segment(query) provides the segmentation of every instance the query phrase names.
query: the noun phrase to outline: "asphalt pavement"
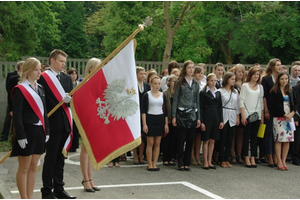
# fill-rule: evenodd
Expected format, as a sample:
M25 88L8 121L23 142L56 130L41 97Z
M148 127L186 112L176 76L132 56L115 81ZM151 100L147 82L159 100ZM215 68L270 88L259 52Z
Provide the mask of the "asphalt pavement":
M217 165L217 169L204 170L201 166L191 166L191 171L179 171L176 166L163 166L160 158L159 163L160 171L156 172L147 171L147 164L143 165L133 165L133 157L128 157L126 161L120 162L121 166L112 168L104 167L98 171L94 171L93 176L94 183L101 188L101 192L90 193L84 192L81 184L82 178L79 162L80 149L76 152L70 153L65 165L65 171L64 175L65 189L70 195L77 196L78 199L209 199L214 198L219 199L223 198L230 199L300 199L300 193L299 187L300 179L300 166L296 166L288 163L289 171L280 171L275 168L268 167L267 164L258 164L258 168L247 168L243 165L233 165L233 168L222 168ZM20 199L16 183L15 177L18 165L17 158L9 158L0 165L0 192L3 198L10 199ZM41 170L37 172L36 179L35 189L33 197L36 199L41 199L40 189L42 185ZM0 156L1 158L7 153L1 152Z

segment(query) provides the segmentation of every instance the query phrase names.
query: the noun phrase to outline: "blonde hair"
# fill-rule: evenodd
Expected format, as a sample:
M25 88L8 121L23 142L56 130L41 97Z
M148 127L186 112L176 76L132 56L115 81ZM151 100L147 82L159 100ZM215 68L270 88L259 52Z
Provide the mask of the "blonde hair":
M145 68L138 66L136 66L136 74L137 74L141 71L145 71Z
M173 74L169 76L167 80L167 86L170 87L170 84L173 79L177 80L177 76Z
M171 71L171 75L176 73L181 71L179 70L181 69L175 68Z
M97 58L91 58L87 63L85 70L85 77L86 77L90 74L89 70L94 67L98 66L101 62L101 60Z
M159 76L155 75L150 78L150 83L152 83L154 79L156 79L161 80Z
M208 83L210 80L211 79L214 77L216 77L216 74L212 73L210 73L209 75L208 73L206 80L207 78L207 82L204 88L203 87L204 92L207 88L208 86Z
M25 81L28 75L28 73L29 73L36 69L37 66L41 65L40 61L33 57L31 57L27 59L24 63L20 77L20 79L19 83L21 83Z

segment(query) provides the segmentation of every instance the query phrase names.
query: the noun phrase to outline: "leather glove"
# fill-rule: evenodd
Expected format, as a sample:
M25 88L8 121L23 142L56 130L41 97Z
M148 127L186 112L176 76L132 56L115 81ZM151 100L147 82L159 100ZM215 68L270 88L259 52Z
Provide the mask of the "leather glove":
M45 142L46 143L47 143L49 139L49 135L46 135Z
M29 143L28 142L27 139L20 139L22 140L18 140L18 142L21 148L23 149L27 146L25 145Z
M66 93L66 95L63 99L63 100L65 103L69 103L72 97L67 94L69 93Z

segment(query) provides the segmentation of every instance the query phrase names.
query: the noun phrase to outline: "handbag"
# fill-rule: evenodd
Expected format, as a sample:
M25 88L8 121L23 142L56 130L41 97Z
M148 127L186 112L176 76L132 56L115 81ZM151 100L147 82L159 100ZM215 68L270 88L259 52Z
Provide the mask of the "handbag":
M247 119L248 123L251 123L256 121L259 120L259 116L257 112L253 112L255 113L250 114ZM247 108L245 102L244 105L248 113L249 113L248 109ZM258 103L258 101L255 109L256 110Z
M194 109L187 109L183 110L177 109L176 116L176 121L178 126L182 128L191 128L195 126L196 126L196 113Z

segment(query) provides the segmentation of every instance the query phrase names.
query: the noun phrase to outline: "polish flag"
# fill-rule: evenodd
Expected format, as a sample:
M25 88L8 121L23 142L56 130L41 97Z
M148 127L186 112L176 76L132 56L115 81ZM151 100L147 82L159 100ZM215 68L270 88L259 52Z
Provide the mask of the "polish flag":
M138 146L141 142L141 135L139 101L136 73L136 68L134 54L134 44L132 40L128 45L121 50L113 59L97 72L82 86L75 92L70 103L74 120L77 126L92 163L95 170L98 170L115 158Z

